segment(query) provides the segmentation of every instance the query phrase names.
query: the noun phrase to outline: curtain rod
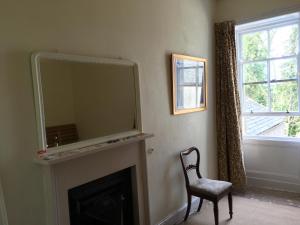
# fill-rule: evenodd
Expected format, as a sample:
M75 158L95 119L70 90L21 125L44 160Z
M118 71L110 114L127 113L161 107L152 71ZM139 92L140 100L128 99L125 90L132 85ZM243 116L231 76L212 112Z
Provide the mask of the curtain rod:
M273 17L280 16L287 14L300 12L300 4L298 4L287 8L278 10L274 10L268 13L253 17L245 19L238 20L234 21L236 22L236 25L241 25L243 24L252 22L269 18Z

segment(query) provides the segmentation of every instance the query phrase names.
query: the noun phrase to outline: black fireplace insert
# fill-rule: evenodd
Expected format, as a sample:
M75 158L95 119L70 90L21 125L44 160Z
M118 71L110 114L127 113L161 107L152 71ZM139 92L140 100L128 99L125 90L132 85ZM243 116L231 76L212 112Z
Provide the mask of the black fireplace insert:
M71 225L134 225L133 212L132 190L131 171L131 167L126 169L93 181L68 190L69 204L69 212Z

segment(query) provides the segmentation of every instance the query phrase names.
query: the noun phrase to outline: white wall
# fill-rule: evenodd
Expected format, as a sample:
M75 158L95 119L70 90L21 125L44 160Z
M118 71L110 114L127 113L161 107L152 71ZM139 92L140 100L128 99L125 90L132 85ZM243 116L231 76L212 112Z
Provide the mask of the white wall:
M72 63L66 63L62 61L56 60L41 60L41 67L40 65L43 94L43 100L45 115L45 123L46 127L48 127L75 123L74 102L73 90L71 68Z
M135 89L133 67L131 66L119 66L111 65L91 64L87 65L81 64L75 64L72 68L72 77L74 97L74 109L77 127L80 139L85 140L89 138L95 138L132 130L134 129L135 119L136 114L135 111Z
M44 225L45 211L43 195L43 178L41 168L32 161L38 147L30 63L30 55L32 51L43 50L94 56L119 57L131 59L139 64L141 89L142 117L144 132L154 132L155 138L147 142L147 147L155 149L154 153L148 156L151 222L155 224L183 205L186 199L183 176L178 157L179 151L192 145L199 146L202 155L201 167L203 174L213 178L216 174L214 69L213 64L213 34L214 0L191 0L187 1L177 0L112 0L108 1L102 0L45 1L35 0L19 1L12 0L1 2L0 12L1 42L0 55L0 167L3 189L6 201L8 218L10 225ZM173 52L208 58L209 71L208 78L208 111L177 116L171 115L171 91L170 56Z
M296 144L265 141L244 141L243 148L247 175L249 185L294 191L300 192L300 143ZM300 4L299 0L251 0L217 0L217 21L234 20L240 23L291 12L298 10L300 11Z
M234 20L238 23L246 22L267 17L279 15L283 13L286 13L297 10L300 10L300 5L299 0L250 0L252 1L246 0L217 0L217 6L216 19L217 21Z
M300 192L300 143L288 143L269 141L244 141L243 148L245 156L245 163L248 180L248 184L254 186L265 187L274 189L285 190L295 192Z

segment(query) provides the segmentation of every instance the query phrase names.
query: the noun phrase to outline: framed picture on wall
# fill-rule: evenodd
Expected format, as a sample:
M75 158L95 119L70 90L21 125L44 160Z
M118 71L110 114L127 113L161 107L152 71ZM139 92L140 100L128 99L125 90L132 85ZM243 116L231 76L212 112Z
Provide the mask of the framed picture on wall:
M207 109L207 59L189 56L176 54L172 54L172 72L173 94L173 115L195 112L202 111Z

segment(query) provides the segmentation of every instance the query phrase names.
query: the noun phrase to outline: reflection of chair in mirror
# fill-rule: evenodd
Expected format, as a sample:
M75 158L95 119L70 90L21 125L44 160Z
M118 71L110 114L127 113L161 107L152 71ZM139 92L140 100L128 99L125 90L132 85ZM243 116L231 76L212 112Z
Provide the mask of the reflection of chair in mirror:
M67 124L65 125L54 126L50 127L46 127L47 146L50 147L56 147L62 145L78 142L79 140L76 124Z
M207 179L202 177L199 170L200 159L200 155L199 151L196 147L192 147L179 153L184 173L185 180L188 200L188 204L186 214L184 220L185 222L189 216L191 205L191 200L192 196L200 197L200 201L197 212L199 212L201 208L203 200L204 199L208 200L213 202L214 208L215 225L219 225L218 210L218 201L226 195L228 195L229 210L230 218L232 218L232 193L231 195L232 188L232 184L229 182ZM192 164L188 163L188 158L194 151L196 154L196 163ZM189 172L195 170L197 177L196 181L192 182L189 178Z

